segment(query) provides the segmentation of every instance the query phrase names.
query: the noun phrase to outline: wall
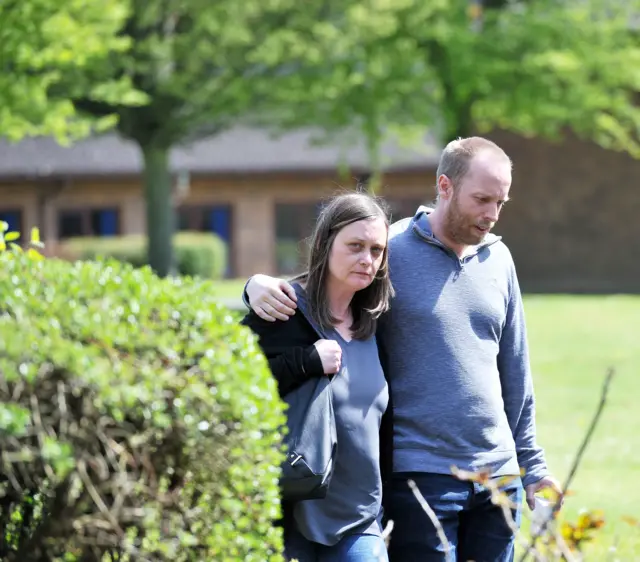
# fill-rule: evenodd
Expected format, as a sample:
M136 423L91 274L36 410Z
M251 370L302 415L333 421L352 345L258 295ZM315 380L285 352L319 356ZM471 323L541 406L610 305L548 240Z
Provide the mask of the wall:
M523 290L530 292L587 292L596 293L625 292L640 293L640 163L623 154L604 150L571 137L561 144L524 139L512 134L498 132L491 135L508 153L514 162L514 179L511 198L495 231L501 234L513 253ZM298 173L222 176L193 178L190 190L181 203L188 205L230 204L232 209L232 276L245 277L256 272L276 273L275 209L278 203L311 203L319 201L349 183L331 174ZM0 184L0 209L22 207L24 231L39 225L49 248L56 248L58 211L63 208L118 205L121 210L121 227L123 233L143 233L147 227L140 183L131 178L76 179L71 181L15 182ZM412 209L416 203L433 198L434 170L424 172L389 174L384 180L383 196L410 201L405 209Z
M536 140L527 140L507 133L496 133L491 137L506 150L515 164L511 197L495 230L497 234L502 234L514 257L523 290L530 292L574 292L597 293L623 292L640 293L640 162L624 154L604 150L592 144L570 138L559 144Z
M175 202L185 206L230 205L232 217L231 248L232 265L231 272L234 276L245 277L257 272L276 273L275 239L276 223L276 205L282 203L316 203L350 184L332 174L285 174L241 175L191 178L189 190ZM28 232L32 226L38 226L50 254L57 253L58 231L58 214L60 210L117 207L120 213L120 230L122 234L144 233L146 229L146 217L141 185L135 178L77 178L61 181L16 182L0 184L0 209L21 208L23 212L23 231ZM412 209L421 201L432 196L433 172L407 174L393 174L385 177L383 195L408 202L406 207Z

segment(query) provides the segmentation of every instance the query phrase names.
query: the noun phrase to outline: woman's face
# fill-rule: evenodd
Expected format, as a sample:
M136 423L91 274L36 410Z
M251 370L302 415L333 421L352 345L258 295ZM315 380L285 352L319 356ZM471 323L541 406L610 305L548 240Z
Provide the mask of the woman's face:
M382 263L388 235L386 224L382 217L372 219L364 219L350 224L341 229L334 239L329 258L329 275L330 281L353 291L359 291L369 286L372 282Z

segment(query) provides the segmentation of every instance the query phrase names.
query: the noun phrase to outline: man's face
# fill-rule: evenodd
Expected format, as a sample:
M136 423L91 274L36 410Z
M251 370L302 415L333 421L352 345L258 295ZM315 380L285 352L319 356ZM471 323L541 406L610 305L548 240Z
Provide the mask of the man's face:
M502 207L507 200L511 184L511 167L509 162L498 155L488 152L477 154L470 163L468 172L454 188L445 208L445 216L444 227L447 235L454 243L471 246L480 244L498 220Z

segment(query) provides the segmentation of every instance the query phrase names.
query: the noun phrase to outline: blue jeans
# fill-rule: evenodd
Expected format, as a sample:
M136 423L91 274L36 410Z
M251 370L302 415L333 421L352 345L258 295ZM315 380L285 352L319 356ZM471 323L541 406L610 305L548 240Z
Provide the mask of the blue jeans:
M439 539L434 525L421 507L407 484L408 479L414 480L423 496L436 514L449 543L454 560L458 562L513 562L515 537L506 522L501 508L491 503L490 492L478 484L458 480L455 476L427 473L395 473L384 491L385 519L394 521L389 548L389 558L391 562L446 562L444 548ZM504 487L503 491L517 508L511 511L516 525L520 524L524 491L519 477Z
M386 547L381 536L360 534L346 536L333 546L327 546L309 541L297 531L292 529L285 529L285 557L287 561L296 559L300 562L388 562Z

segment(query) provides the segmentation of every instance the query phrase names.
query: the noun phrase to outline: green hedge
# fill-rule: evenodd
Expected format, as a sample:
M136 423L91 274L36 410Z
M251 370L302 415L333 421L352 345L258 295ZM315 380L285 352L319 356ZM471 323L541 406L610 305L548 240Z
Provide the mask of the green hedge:
M215 234L196 232L182 232L174 235L174 247L177 272L181 275L198 276L210 279L219 279L223 277L228 264L228 249L223 240ZM142 235L127 235L118 237L85 237L69 239L62 244L62 253L74 259L93 260L100 258L109 257L132 264L137 268L148 264L146 244L146 237Z
M158 279L148 268L137 269L118 261L72 263L56 259L37 261L24 255L0 252L0 497L0 560L12 562L31 560L93 562L139 560L184 562L225 561L281 561L282 536L272 522L280 516L278 480L281 460L279 429L285 420L277 388L254 336L214 300L211 282L187 278Z

